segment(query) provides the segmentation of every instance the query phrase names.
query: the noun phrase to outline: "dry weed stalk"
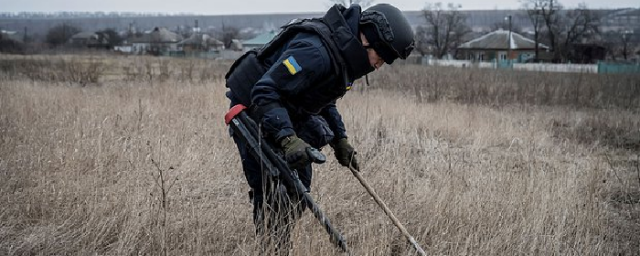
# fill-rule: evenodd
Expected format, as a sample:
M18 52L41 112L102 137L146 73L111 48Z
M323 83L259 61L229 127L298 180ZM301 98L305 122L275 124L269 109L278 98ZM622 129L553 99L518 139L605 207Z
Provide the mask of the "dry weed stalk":
M169 170L174 170L173 166L171 166L167 169L161 169L160 164L151 158L151 161L155 167L156 174L150 173L159 191L160 197L157 199L160 203L159 213L160 212L159 228L161 235L161 248L163 255L167 255L168 250L167 239L167 217L169 202L169 194L178 179L176 175L170 183L167 176ZM153 196L153 192L151 195Z

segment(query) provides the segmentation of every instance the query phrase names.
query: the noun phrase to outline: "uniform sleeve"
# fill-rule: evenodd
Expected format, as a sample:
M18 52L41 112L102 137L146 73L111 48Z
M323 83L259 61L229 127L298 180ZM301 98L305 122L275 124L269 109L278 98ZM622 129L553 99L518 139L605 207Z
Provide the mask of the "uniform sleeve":
M337 108L335 103L331 103L322 109L320 114L327 122L330 128L333 132L335 136L333 141L336 141L343 138L347 138L346 129L341 116Z
M330 69L330 62L325 49L319 46L303 40L297 40L293 39L288 45L279 58L255 85L251 93L252 103L259 109L262 114L261 122L262 122L263 131L277 142L286 137L295 134L289 115L283 103L296 95L327 75Z

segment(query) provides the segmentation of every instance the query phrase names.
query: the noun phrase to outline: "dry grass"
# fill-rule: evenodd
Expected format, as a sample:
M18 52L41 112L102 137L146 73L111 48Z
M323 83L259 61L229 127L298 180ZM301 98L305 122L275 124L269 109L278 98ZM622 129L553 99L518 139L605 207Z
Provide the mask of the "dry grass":
M351 91L339 104L354 145L359 149L364 176L430 255L631 255L640 253L640 174L639 161L640 129L638 108L612 102L580 107L581 98L563 103L560 91L550 94L548 105L534 100L522 104L501 98L520 87L560 78L554 87L564 88L574 75L435 69L419 67L387 68L372 77L372 86ZM235 148L222 120L228 106L221 77L227 65L198 63L196 68L212 67L216 76L194 81L180 79L178 75L159 80L128 81L125 76L107 76L96 86L81 87L4 75L0 91L0 255L66 255L70 254L129 255L256 255L256 246L246 185ZM346 238L355 255L410 255L410 247L353 176L330 157L330 162L316 168L312 194ZM293 255L338 255L315 219L308 212L295 229ZM623 88L634 87L635 78L606 76L581 80L590 88L604 79ZM122 62L134 69L145 65L145 59L107 59L115 71ZM161 183L156 183L161 172L168 191L163 201ZM485 88L478 94L460 93L465 88ZM434 82L448 89L439 91L438 101L434 95ZM399 91L383 88L382 83L398 84ZM174 60L168 60L173 67L185 66ZM604 90L592 94L610 95Z

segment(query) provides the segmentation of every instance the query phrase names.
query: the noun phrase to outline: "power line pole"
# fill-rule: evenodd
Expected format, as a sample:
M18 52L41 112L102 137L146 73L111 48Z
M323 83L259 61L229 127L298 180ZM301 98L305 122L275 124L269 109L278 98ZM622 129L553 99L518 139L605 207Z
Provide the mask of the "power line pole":
M512 39L512 15L508 15L508 16L504 18L508 20L508 47L507 56L507 60L510 60L511 58Z

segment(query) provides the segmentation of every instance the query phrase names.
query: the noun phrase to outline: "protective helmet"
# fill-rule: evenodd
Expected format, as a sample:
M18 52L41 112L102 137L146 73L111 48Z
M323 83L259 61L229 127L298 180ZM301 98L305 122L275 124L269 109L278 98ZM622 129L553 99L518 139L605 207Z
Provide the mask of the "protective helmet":
M376 4L362 12L360 20L360 26L361 32L365 35L371 46L384 60L387 64L391 64L396 58L406 59L414 48L414 33L407 19L399 9L389 4Z

